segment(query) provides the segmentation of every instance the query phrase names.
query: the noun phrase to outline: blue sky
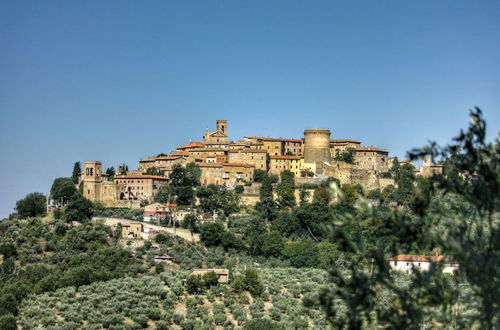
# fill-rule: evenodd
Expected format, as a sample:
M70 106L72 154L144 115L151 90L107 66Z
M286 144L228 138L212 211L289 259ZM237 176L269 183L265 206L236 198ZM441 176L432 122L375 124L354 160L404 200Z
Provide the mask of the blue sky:
M333 137L359 139L365 144L388 149L393 156L404 157L406 151L433 139L444 144L467 124L467 110L476 105L482 108L488 121L490 139L498 133L500 122L500 1L235 1L62 1L0 1L0 218L12 212L16 200L33 191L48 192L54 178L70 175L74 161L101 160L105 167L125 163L135 169L140 158L172 150L190 140L200 140L205 128L213 129L216 119L228 119L231 139L252 135L301 138L305 128L322 127L331 129Z

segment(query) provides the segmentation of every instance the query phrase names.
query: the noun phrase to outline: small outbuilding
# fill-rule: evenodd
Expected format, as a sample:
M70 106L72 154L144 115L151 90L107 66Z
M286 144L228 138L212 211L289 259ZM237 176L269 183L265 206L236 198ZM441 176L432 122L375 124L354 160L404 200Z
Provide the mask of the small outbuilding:
M414 255L400 255L387 259L389 263L391 270L404 272L409 274L415 271L430 271L432 264L438 264L442 269L443 273L453 274L459 269L459 264L452 262L451 258L447 256L436 256Z
M227 269L195 269L191 272L190 276L197 275L202 276L206 274L207 273L213 272L217 275L219 284L220 283L229 283L229 270Z

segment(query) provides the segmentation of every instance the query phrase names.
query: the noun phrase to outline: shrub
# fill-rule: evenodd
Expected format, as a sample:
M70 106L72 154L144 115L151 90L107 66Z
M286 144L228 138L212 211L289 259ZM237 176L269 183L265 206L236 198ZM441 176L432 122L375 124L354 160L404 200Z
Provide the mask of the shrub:
M5 314L0 316L0 329L7 330L17 330L16 319L12 314L8 313L10 314Z

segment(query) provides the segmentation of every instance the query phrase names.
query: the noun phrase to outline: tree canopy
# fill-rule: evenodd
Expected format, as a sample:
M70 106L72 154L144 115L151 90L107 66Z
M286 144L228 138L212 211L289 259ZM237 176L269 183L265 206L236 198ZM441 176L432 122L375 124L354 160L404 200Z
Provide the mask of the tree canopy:
M22 218L42 216L45 215L47 206L46 205L46 196L41 193L35 192L29 194L24 198L16 202L15 210Z

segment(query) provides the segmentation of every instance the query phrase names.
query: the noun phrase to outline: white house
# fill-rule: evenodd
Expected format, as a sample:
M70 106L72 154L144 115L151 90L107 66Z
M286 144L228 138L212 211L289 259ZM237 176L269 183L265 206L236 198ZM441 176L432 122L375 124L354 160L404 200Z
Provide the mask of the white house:
M459 266L458 264L452 262L450 258L446 256L435 256L413 255L399 255L388 259L391 270L404 272L407 273L413 273L415 270L420 271L429 271L433 263L439 265L442 269L443 273L447 273L454 274L458 270Z

